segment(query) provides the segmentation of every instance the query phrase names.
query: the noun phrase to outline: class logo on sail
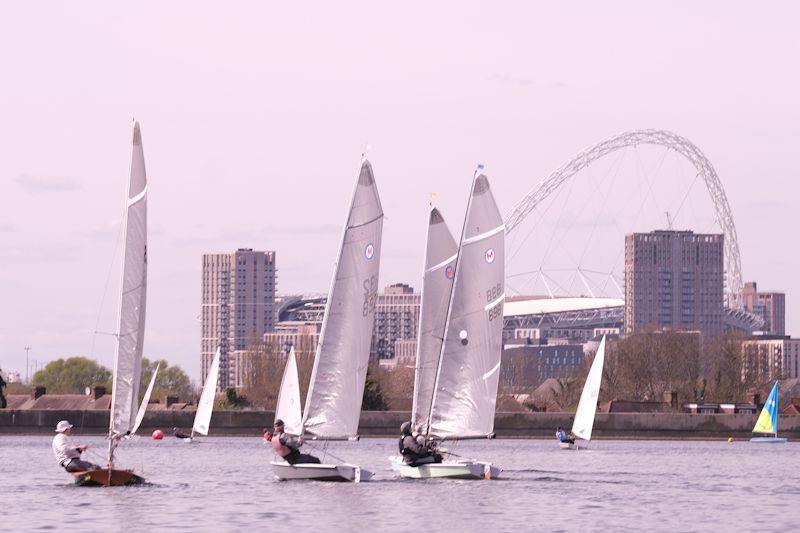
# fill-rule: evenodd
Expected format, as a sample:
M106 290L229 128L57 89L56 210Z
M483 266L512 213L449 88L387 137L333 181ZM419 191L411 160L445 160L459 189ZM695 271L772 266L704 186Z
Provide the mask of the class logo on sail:
M368 243L365 248L365 249L364 253L367 260L371 260L374 256L375 250L374 244L372 243Z
M446 278L451 280L453 279L455 274L455 270L453 266L452 265L448 265L445 270L445 274Z
M496 255L494 249L490 247L486 250L485 255L485 260L487 264L491 264L494 262Z

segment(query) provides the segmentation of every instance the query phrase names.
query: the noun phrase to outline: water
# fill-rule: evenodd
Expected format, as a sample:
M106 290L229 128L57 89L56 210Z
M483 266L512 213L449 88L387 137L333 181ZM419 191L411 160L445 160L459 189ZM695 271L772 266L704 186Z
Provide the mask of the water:
M745 442L595 441L590 450L562 451L550 440L469 441L456 444L457 453L495 462L505 469L505 479L482 481L393 479L386 458L397 450L393 439L366 439L356 443L332 443L329 451L377 471L375 481L368 483L276 482L267 461L273 457L260 438L209 438L190 444L168 438L160 442L145 438L125 443L119 454L119 465L145 472L149 485L118 488L83 488L74 486L66 473L54 462L49 437L1 437L0 464L5 468L0 480L0 528L15 531L44 529L94 531L128 528L133 531L160 531L170 527L191 530L252 530L278 526L283 531L445 531L483 531L582 530L723 531L756 529L778 531L796 530L800 515L800 444L756 445ZM98 437L75 438L76 443L89 443L97 453L104 449L104 440Z

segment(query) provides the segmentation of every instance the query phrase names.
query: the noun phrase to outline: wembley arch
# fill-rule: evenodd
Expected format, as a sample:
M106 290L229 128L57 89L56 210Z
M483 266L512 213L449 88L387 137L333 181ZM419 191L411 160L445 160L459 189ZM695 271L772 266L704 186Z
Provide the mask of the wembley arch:
M595 161L618 150L642 144L657 145L675 151L691 162L704 182L715 208L716 219L724 234L725 247L726 291L727 306L733 310L743 309L742 291L743 285L741 270L741 261L737 235L730 207L721 182L713 166L698 147L687 139L669 131L652 129L627 131L610 137L584 150L553 172L519 202L505 219L506 235L510 234L535 208L562 185Z

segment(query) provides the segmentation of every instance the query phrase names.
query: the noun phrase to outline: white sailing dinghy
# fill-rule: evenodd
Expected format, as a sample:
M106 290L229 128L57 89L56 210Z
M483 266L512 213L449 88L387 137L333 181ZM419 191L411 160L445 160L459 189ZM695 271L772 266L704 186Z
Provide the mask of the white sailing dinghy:
M377 295L381 245L383 213L371 165L363 159L345 225L325 312L301 424L297 434L308 440L349 440L356 439L369 357ZM353 464L301 464L291 465L282 460L271 461L275 475L280 479L305 479L351 481L367 481L374 474Z
M115 334L116 344L109 429L108 466L98 470L73 473L76 484L90 486L112 486L142 483L144 479L131 471L114 468L114 452L122 437L132 434L136 425L138 397L141 377L141 364L144 335L147 273L147 205L146 200L147 184L140 128L138 123L134 121L129 184L124 221L124 244L117 330Z
M493 437L495 411L501 358L504 291L504 224L490 189L487 177L476 171L459 246L457 247L438 210L433 208L430 214L425 265L412 421L427 440L439 441ZM463 458L413 466L406 464L400 456L392 456L390 462L393 470L400 476L410 478L496 478L503 470L487 462Z
M195 433L207 436L213 411L215 397L217 386L221 352L220 348L218 347L209 370L198 404L190 436L186 438L181 439L186 442L193 442Z
M598 349L589 371L579 402L574 419L571 432L577 438L589 442L591 438L597 407L601 385L606 339L604 334ZM578 443L571 444L566 442L559 442L560 447L564 449L578 449Z
M153 373L149 384L147 388L137 414L134 425L128 437L132 437L138 430L143 420L154 386L158 372L160 368L160 363L158 363Z
M779 405L778 401L779 383L777 380L772 389L752 431L754 433L771 434L771 436L752 437L749 442L760 443L783 443L787 442L787 438L783 437L778 437L778 415Z

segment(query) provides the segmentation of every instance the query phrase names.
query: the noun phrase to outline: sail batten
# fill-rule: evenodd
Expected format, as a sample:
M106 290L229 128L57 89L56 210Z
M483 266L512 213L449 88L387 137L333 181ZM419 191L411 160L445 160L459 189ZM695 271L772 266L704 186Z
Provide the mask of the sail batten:
M134 122L129 182L124 220L123 262L121 280L112 393L112 399L109 435L126 435L135 427L141 373L141 364L144 334L147 273L147 182L139 123Z
M429 418L445 323L455 269L458 247L439 210L431 206L427 233L421 302L416 355L414 394L412 406L412 421L422 434L427 432Z
M383 213L371 164L363 160L348 212L327 302L302 421L303 431L320 438L343 438L356 436L367 371L377 297L379 268L380 262Z
M428 435L434 438L489 436L493 433L502 345L502 327L504 296L504 244L503 221L486 177L476 172L460 241L441 346L429 422Z
M586 440L590 440L593 428L602 380L602 372L604 364L604 356L606 340L606 336L603 336L587 377L579 402L574 419L572 429L572 433L577 437Z
M198 404L193 424L192 431L203 435L207 435L210 427L210 423L212 415L217 386L221 353L220 347L218 347L209 370Z

